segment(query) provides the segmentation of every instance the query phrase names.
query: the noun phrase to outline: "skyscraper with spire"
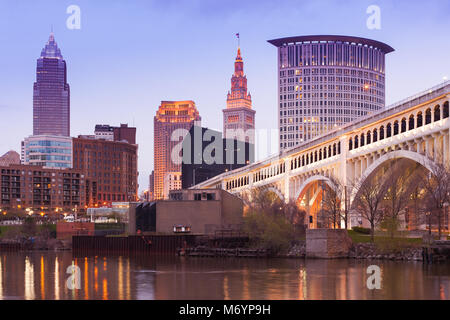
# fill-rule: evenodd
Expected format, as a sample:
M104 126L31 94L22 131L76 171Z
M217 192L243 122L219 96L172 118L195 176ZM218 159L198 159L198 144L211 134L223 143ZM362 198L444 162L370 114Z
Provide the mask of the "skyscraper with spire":
M230 139L236 139L240 141L252 143L252 149L249 153L254 154L255 133L255 112L252 108L252 102L250 93L247 93L247 79L244 74L243 67L244 64L242 59L240 47L238 45L237 56L234 65L235 65L234 72L231 79L231 91L228 92L227 97L227 107L223 111L223 127L224 137Z
M63 58L55 40L53 32L51 32L49 39L42 51L40 56L37 60L36 77L36 81L33 88L33 135L70 136L70 90L67 78L66 62Z

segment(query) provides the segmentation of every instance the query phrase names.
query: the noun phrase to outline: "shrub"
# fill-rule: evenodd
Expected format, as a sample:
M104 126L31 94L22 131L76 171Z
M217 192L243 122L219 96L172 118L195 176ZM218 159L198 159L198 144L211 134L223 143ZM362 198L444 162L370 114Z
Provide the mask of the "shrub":
M352 227L352 230L359 233L364 234L370 234L371 231L370 228L367 228L355 226L356 227Z
M277 216L268 214L263 212L251 213L244 218L244 224L243 228L244 232L248 233L252 243L267 250L272 254L275 254L287 250L294 239L294 229L287 219L280 215Z

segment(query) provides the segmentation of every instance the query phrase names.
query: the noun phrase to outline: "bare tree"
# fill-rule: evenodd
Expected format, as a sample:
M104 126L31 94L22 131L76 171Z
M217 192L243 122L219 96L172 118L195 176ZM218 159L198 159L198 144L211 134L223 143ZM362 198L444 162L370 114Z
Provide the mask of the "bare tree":
M244 203L248 210L256 212L263 212L267 214L273 215L281 215L285 218L291 223L295 225L304 225L306 212L300 209L294 201L290 201L287 203L280 199L277 194L271 191L259 189L253 189L250 193L245 195L243 198Z
M440 163L431 162L429 167L430 171L421 173L421 181L423 188L423 202L422 200L423 207L422 212L428 216L428 221L430 232L431 234L431 229L432 219L437 221L439 238L441 238L443 217L445 208L450 203L450 172L448 167Z
M327 189L323 188L322 205L322 217L325 223L333 228L333 229L340 228L340 224L341 218L346 218L346 211L342 209L342 201L344 198L344 186L341 181L333 176L329 178L330 182L331 182ZM345 229L347 226L345 224Z
M417 170L420 165L410 165L408 159L399 159L391 162L384 172L385 181L383 182L386 186L386 193L384 196L382 206L385 214L384 221L387 223L391 238L393 238L398 226L400 216L404 211L416 186L420 180L420 177Z
M376 174L378 175L363 176L357 181L353 183L353 188L358 191L353 202L352 209L358 213L369 222L371 231L371 241L374 242L374 234L375 228L383 218L383 213L381 209L382 202L388 186L383 182L383 175Z

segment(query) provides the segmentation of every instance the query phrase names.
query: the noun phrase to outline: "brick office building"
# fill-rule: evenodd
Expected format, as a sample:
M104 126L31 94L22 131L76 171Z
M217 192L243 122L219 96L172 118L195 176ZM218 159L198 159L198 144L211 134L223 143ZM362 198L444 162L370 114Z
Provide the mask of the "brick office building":
M137 200L138 184L137 157L138 145L122 142L91 138L79 138L73 138L73 165L74 169L80 170L86 174L86 203L89 207L102 206L110 206L112 202L131 202Z

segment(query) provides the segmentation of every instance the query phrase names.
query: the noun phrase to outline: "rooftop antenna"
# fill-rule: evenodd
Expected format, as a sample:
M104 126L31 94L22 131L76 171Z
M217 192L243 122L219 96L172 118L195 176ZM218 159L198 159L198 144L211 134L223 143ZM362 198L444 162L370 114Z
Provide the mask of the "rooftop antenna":
M240 47L240 34L238 33L236 33L236 35L238 42L238 47Z

